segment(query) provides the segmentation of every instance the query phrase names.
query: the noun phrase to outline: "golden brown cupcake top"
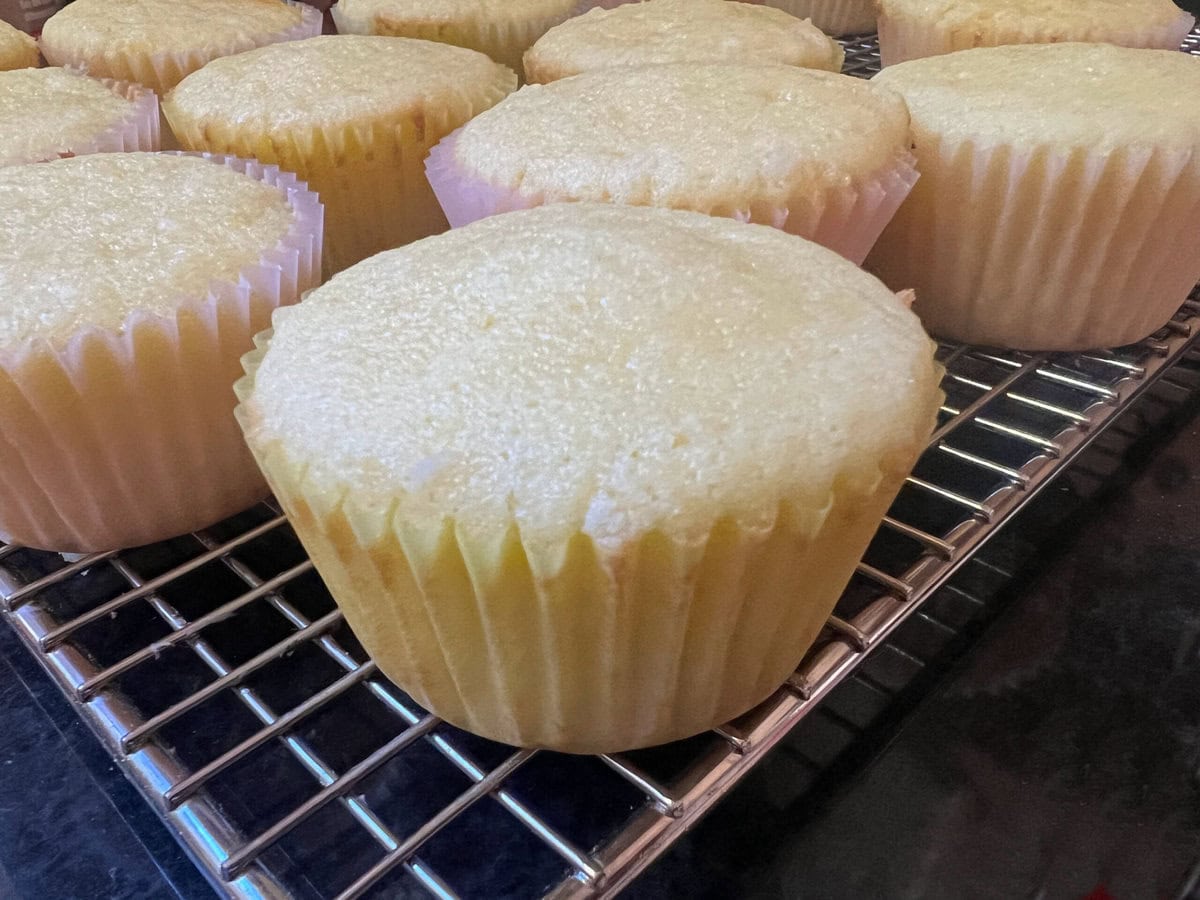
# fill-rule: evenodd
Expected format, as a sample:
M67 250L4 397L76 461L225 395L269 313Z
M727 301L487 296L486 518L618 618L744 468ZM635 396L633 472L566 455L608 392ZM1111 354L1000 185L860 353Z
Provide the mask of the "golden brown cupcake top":
M182 81L163 102L169 119L176 128L249 127L273 131L303 131L390 119L427 109L454 108L464 97L473 100L482 95L496 100L517 88L515 73L478 52L451 45L407 38L344 35L319 37L273 45L214 61Z
M480 21L497 20L516 21L565 15L575 8L578 0L339 0L335 8L340 32L350 31L361 34L388 33L394 28L413 23L457 23L465 21Z
M686 62L775 63L840 72L844 55L842 47L809 22L774 8L724 0L648 0L642 3L626 4L609 10L595 9L551 29L525 54L525 68L529 82L549 82L586 71L615 66Z
M453 157L470 175L550 201L561 199L596 200L639 205L662 205L704 210L745 202L786 203L799 189L823 189L878 175L908 148L908 115L900 96L849 76L785 66L679 64L645 67L626 67L594 71L547 84L525 87L459 130Z
M40 59L36 41L27 34L4 21L0 20L0 71L4 71L38 66Z
M92 75L139 82L163 94L184 77L214 59L270 43L320 33L321 16L313 7L281 0L76 0L47 20L41 38L41 50L50 64L84 68Z
M1050 144L1099 150L1137 146L1200 151L1200 120L1195 101L1200 95L1200 58L1174 51L1134 49L1105 44L1030 44L975 49L910 61L886 68L872 80L902 93L911 112L916 139L931 135L954 140L971 140L1027 146Z
M747 527L774 521L784 503L796 516L819 515L835 481L876 483L881 466L906 464L931 427L939 396L931 343L914 315L881 283L831 251L774 229L672 210L570 203L505 214L373 257L333 278L296 307L275 316L275 332L255 374L241 383L243 423L262 452L285 454L314 493L335 504L347 489L362 521L452 524L463 537L502 536L515 524L526 546L563 545L581 530L603 545L621 544L657 527L668 540L702 540L723 515Z
M118 126L135 113L135 104L98 80L60 68L42 68L0 72L0 166L53 159L66 154L76 153L107 130Z
M1099 28L1115 34L1168 28L1192 17L1169 0L877 0L879 11L887 15L913 16L945 28L996 30L1046 31L1045 41L1072 41Z
M138 153L106 153L0 169L0 322L0 348L37 337L58 343L87 325L118 331L130 313L172 314L185 299L202 299L214 281L233 281L285 236L294 218L284 193L216 162L194 157Z

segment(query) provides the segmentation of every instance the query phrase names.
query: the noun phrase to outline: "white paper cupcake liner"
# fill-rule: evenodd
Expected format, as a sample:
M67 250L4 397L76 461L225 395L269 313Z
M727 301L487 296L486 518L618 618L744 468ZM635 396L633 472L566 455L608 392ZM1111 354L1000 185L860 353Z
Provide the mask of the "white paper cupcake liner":
M873 0L743 0L743 2L753 2L783 10L797 17L810 19L812 23L826 33L835 36L844 36L871 33L876 30L876 15Z
M1142 147L1105 152L1083 149L1064 151L1048 146L1020 150L971 142L947 142L921 149L922 180L889 225L866 262L892 289L915 288L917 297L914 309L933 335L974 343L1034 350L1080 350L1124 345L1148 336L1171 318L1200 277L1200 158L1190 152L1173 153Z
M1181 10L1178 19L1168 24L1122 32L1116 31L1101 18L1092 28L1069 29L1029 26L1019 29L1004 27L985 32L974 25L968 27L929 21L888 11L886 6L881 8L878 19L878 31L882 65L886 67L906 60L933 56L971 48L1014 44L1074 42L1095 43L1111 43L1134 48L1177 50L1195 22L1195 18Z
M782 500L752 525L717 518L704 540L684 543L654 530L622 546L599 545L583 531L552 547L524 543L517 523L485 538L466 534L452 522L406 519L402 499L355 498L345 486L319 483L304 462L290 458L282 442L260 434L253 400L254 377L270 338L269 332L243 361L248 375L238 383L238 418L271 486L354 632L384 673L427 708L462 728L506 743L582 753L618 751L680 739L729 720L768 698L794 669L817 636L932 427L932 416L872 472L846 473L835 481L823 505Z
M286 193L295 217L286 235L233 282L214 282L204 296L182 297L174 314L132 313L119 329L81 328L61 347L40 338L0 350L0 539L51 551L90 552L149 543L201 527L241 510L266 494L266 486L234 422L232 385L240 373L239 359L279 305L293 302L319 283L323 210L315 195L291 174L253 161L205 156Z
M772 226L824 245L860 265L878 237L919 179L913 156L905 150L876 172L851 183L790 198L786 205L766 202L745 203L736 200L724 207L700 204L685 207L699 212ZM455 130L432 149L426 162L427 177L451 227L456 228L492 215L572 199L498 186L468 171L456 158L456 145L461 129Z
M73 155L107 152L157 151L160 147L161 135L159 102L156 93L140 84L101 79L102 83L132 103L132 108L126 118L98 136L92 141L74 150Z

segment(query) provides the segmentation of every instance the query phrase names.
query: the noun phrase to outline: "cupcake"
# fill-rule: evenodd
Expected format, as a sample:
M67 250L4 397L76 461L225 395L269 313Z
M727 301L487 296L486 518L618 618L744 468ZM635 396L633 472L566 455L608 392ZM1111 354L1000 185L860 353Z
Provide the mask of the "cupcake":
M0 169L0 407L0 540L50 550L87 553L162 540L231 515L266 494L266 487L245 447L232 414L238 361L279 304L292 302L318 282L321 205L294 177L254 162L136 153L106 153Z
M44 68L0 72L0 166L34 162L93 153L159 149L159 115L157 99L153 92L141 86L98 80L64 69Z
M984 48L913 61L884 70L875 80L901 93L911 109L915 150L922 178L868 258L868 266L895 289L916 288L918 313L932 333L962 341L1028 349L1069 350L1120 345L1141 339L1168 321L1200 277L1200 121L1194 99L1200 95L1200 59L1172 51L1137 50L1102 44L1055 44Z
M773 229L678 211L583 204L551 206L497 217L375 257L339 275L284 315L246 361L238 417L259 463L352 628L383 671L422 704L458 726L506 743L588 753L620 750L682 738L742 713L775 691L815 639L891 500L929 436L941 398L932 345L907 307L877 280L823 248Z
M1103 42L1138 48L1177 49L1196 19L1169 0L878 0L878 30L883 65L971 48L1030 43Z
M550 30L524 55L524 67L528 82L545 83L596 69L623 66L681 62L773 63L840 72L844 56L842 48L811 24L774 9L726 0L648 0L642 3L595 11L572 19Z
M451 45L411 39L354 35L321 37L271 46L215 61L187 78L165 99L166 116L184 148L253 157L299 174L320 196L326 208L326 272L332 274L373 254L445 230L448 226L424 173L424 162L433 144L517 88L514 73L480 53Z
M578 0L340 0L331 11L340 34L403 36L443 42L476 50L520 73L522 54L550 28L572 15Z
M859 263L916 179L909 148L908 114L899 95L851 77L787 66L681 64L604 69L520 90L445 139L432 151L427 166L430 182L453 227L494 213L554 202L588 201L681 208L772 225L829 247Z
M311 6L279 0L76 0L47 20L40 40L42 52L50 64L81 69L94 76L142 84L162 96L189 74L213 60L265 45L317 35L321 30L321 13ZM175 147L168 129L163 131L163 142Z
M37 43L32 37L0 19L0 71L5 71L38 66L40 61Z
M865 34L876 31L875 0L752 0L788 12L794 16L811 20L812 24L828 34L840 36Z

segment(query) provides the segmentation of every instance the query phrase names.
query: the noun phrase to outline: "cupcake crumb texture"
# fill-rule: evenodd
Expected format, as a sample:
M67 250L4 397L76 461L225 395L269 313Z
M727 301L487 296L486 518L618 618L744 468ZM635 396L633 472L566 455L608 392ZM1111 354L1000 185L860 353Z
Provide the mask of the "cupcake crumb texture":
M274 247L290 228L294 216L284 193L216 163L201 158L112 153L0 169L0 293L0 297L20 297L20 303L0 303L0 347L36 337L58 342L86 325L117 330L132 311L173 312L184 298L205 296L213 280L235 281L242 269L260 260L264 247Z

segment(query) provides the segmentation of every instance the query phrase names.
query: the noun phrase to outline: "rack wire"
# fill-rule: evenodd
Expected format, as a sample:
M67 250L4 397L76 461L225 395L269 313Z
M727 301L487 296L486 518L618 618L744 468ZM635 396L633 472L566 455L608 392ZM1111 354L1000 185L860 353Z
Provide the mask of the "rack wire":
M720 799L801 721L836 704L849 689L872 691L886 702L888 676L870 670L891 654L903 665L922 665L920 657L888 639L911 618L952 636L972 614L930 599L964 565L988 568L974 553L1022 506L1058 474L1144 391L1194 348L1200 333L1199 291L1161 332L1130 348L1085 354L1030 354L942 344L947 399L927 450L893 506L816 646L780 691L748 715L689 741L640 753L579 757L506 747L466 734L432 716L380 675L351 633L278 508L271 502L190 536L136 550L95 554L75 561L14 546L0 546L0 592L6 617L220 893L230 897L491 896L606 897L624 888ZM847 71L863 74L879 64L874 40L849 41Z

